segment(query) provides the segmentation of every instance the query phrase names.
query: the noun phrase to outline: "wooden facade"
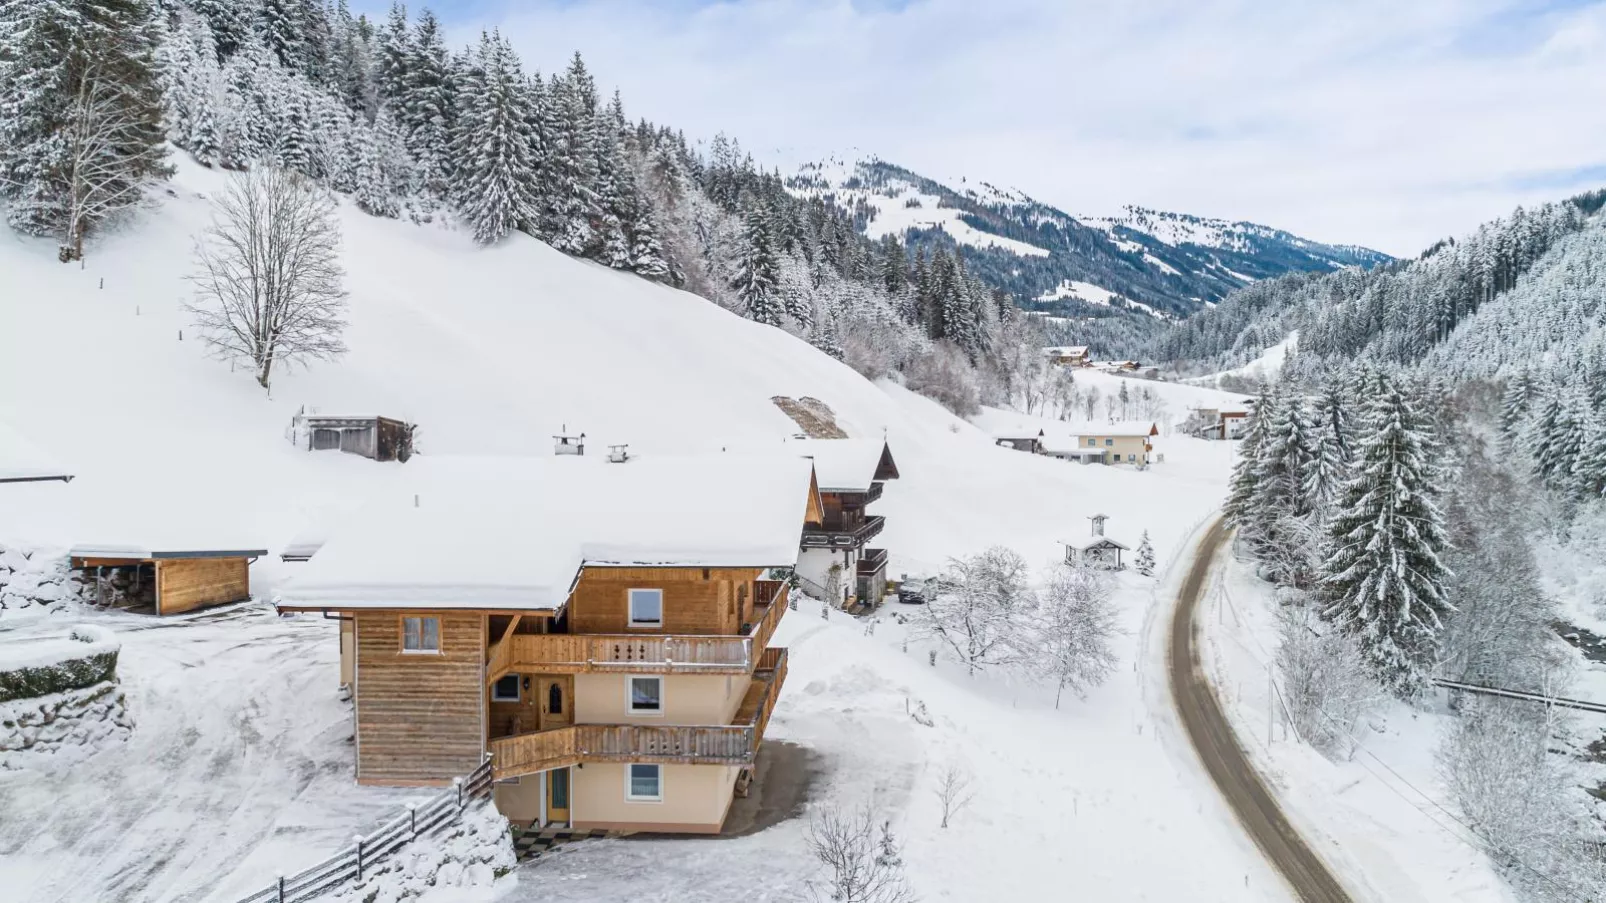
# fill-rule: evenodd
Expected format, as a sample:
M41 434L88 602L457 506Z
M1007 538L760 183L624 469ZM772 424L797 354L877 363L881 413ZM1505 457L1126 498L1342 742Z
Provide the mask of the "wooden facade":
M761 569L586 567L569 600L567 614L569 630L575 634L608 634L735 635L753 611L757 579ZM631 626L628 607L629 589L663 589L662 623L655 627Z
M354 687L357 745L357 782L387 785L439 785L473 770L482 762L486 739L486 689L483 681L488 617L482 613L361 611L353 612L356 653ZM439 653L403 651L402 617L437 617L439 628Z
M134 555L74 554L70 555L70 567L81 570L129 569L151 576L149 603L158 615L180 614L211 606L247 601L251 598L249 564L267 550L242 550L227 552L149 552Z

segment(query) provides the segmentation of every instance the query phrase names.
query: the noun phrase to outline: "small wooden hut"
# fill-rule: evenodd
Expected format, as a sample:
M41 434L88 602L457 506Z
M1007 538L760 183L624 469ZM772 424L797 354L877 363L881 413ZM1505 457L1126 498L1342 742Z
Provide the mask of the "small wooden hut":
M69 552L71 568L81 570L119 574L125 578L125 583L139 589L136 605L148 599L157 615L171 615L211 606L250 600L249 564L267 553L266 549L165 550L119 546L76 546Z
M404 421L376 415L341 415L303 412L297 415L294 426L296 434L310 451L335 450L358 455L378 461L407 461L413 453L413 436L416 426Z

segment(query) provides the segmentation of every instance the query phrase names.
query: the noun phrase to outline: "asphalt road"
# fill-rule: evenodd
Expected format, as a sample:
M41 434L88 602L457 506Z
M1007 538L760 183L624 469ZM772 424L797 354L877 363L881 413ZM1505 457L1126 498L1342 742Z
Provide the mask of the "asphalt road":
M1229 535L1223 520L1218 519L1205 534L1181 589L1173 617L1168 655L1170 684L1177 709L1189 739L1216 786L1263 854L1279 871L1299 899L1311 903L1350 903L1350 897L1322 860L1296 832L1248 760L1236 738L1205 675L1198 656L1195 609L1204 592L1211 564Z

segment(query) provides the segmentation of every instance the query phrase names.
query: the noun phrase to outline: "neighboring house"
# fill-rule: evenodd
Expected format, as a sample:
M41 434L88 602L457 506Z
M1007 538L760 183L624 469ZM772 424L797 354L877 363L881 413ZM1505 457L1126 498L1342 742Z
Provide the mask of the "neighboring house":
M744 790L786 674L787 651L767 644L788 605L788 585L766 575L796 565L800 531L823 520L810 461L786 456L711 455L698 458L633 458L626 464L579 456L509 459L420 459L390 496L337 527L275 599L280 610L337 613L350 627L350 680L354 705L356 778L359 783L400 786L442 785L491 758L497 806L513 821L588 830L716 833L736 793Z
M51 481L69 482L74 478L70 472L39 447L3 422L0 422L0 483L42 482Z
M868 548L866 544L883 530L885 517L867 514L867 507L882 496L885 481L899 479L898 470L886 440L832 439L798 439L785 442L785 447L812 459L823 507L823 523L804 530L796 571L815 594L835 588L840 598L831 601L846 608L856 606L875 607L886 594L888 553L884 548Z
M1242 437L1247 427L1248 419L1248 409L1244 407L1224 407L1219 411L1220 421L1220 439L1238 439Z
M1108 519L1108 515L1098 514L1090 517L1091 533L1088 537L1063 541L1066 548L1066 564L1109 570L1123 570L1122 553L1131 550L1125 544L1105 535L1105 523Z
M1087 366L1089 362L1089 352L1087 346L1054 346L1042 349L1042 353L1050 363L1061 366L1082 367Z
M292 428L298 444L310 451L335 450L358 455L378 461L407 461L413 454L413 440L416 426L400 420L369 414L343 415L303 412L296 414Z
M1045 435L1043 430L1039 429L1035 431L1026 430L1008 431L994 434L995 445L1035 454L1043 452Z
M151 606L157 615L171 615L211 606L250 600L249 564L268 553L265 549L152 548L121 545L78 545L69 550L70 566L74 569L88 571L101 578L120 577L119 584L132 589L125 599L133 607Z
M1158 435L1157 425L1151 421L1134 421L1100 424L1085 424L1072 426L1072 448L1079 449L1084 456L1096 452L1102 453L1102 464L1129 464L1141 467L1149 465L1152 450L1151 437Z

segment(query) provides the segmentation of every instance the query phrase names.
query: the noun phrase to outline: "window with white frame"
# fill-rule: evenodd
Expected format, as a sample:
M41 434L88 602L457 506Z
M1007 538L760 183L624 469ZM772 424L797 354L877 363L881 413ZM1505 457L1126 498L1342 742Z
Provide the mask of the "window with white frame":
M662 801L662 767L657 764L633 764L627 765L627 777L626 798L630 801Z
M493 686L492 693L492 700L502 702L517 702L520 698L520 676L516 674L508 674L498 679Z
M663 677L630 677L628 688L629 695L627 700L628 710L631 714L644 715L659 715L663 713Z
M663 591L659 589L629 589L629 622L632 627L661 627L663 622Z
M440 640L439 619L435 617L403 617L403 628L402 649L403 653L438 653L440 649Z

